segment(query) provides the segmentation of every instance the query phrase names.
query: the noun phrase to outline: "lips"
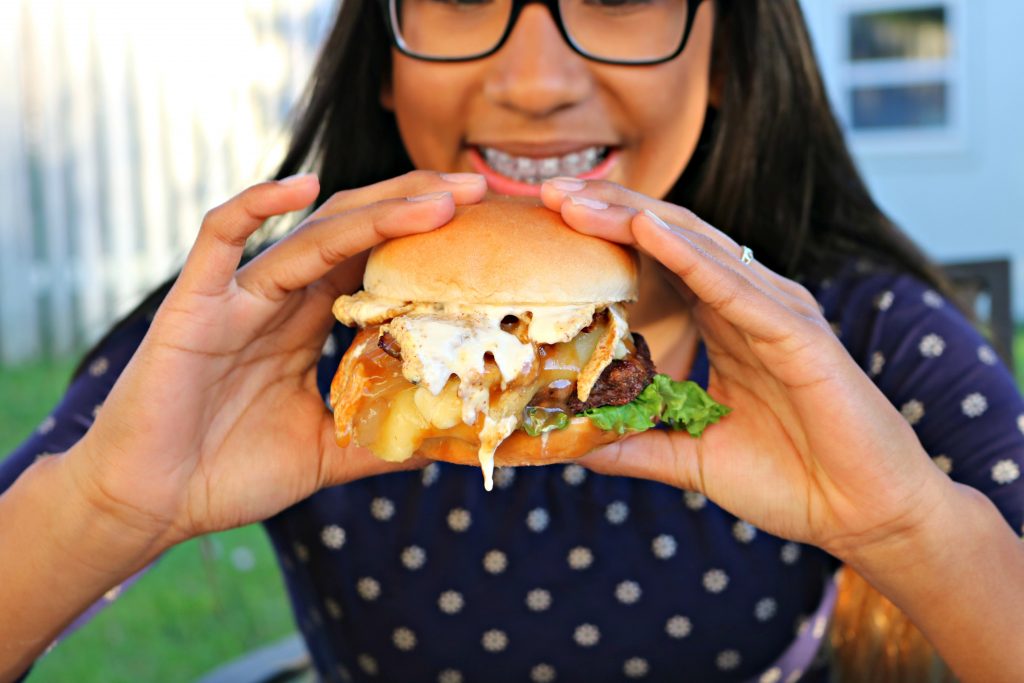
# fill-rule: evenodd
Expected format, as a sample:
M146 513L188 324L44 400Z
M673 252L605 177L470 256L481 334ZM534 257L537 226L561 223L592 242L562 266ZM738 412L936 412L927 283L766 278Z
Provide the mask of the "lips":
M473 169L485 176L491 189L501 194L526 195L539 195L540 183L550 178L561 176L572 176L584 179L597 179L606 177L617 162L618 149L607 145L577 145L561 153L555 147L532 149L522 146L511 146L505 147L480 145L469 147L469 159Z

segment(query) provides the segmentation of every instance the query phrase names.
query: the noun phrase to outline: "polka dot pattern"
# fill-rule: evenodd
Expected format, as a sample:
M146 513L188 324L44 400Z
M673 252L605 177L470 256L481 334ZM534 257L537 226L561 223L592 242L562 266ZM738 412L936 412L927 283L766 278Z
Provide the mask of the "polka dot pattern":
M569 566L574 570L581 571L589 568L593 563L594 559L592 551L588 548L581 546L576 546L569 552L567 560Z
M691 622L686 616L676 615L667 620L665 628L666 632L671 638L678 639L684 638L690 634L692 630L692 626Z
M332 550L338 550L345 544L346 536L344 529L337 525L330 525L323 528L321 535L321 539L325 547Z
M579 646L588 648L596 645L600 640L600 631L598 627L589 623L585 623L578 626L573 633L573 639Z
M545 681L595 680L610 671L623 680L661 680L673 674L682 680L796 681L813 664L815 644L827 638L828 616L814 612L823 588L803 577L828 575L832 561L814 548L782 540L724 512L699 492L682 492L649 482L605 477L574 464L539 468L498 468L493 492L482 493L478 470L433 462L421 471L398 473L325 489L265 522L296 604L296 621L314 648L314 660L324 680ZM1017 531L1023 529L1024 404L994 351L935 292L877 269L835 276L827 293L817 289L823 314L847 340L851 355L915 430L939 470L988 494ZM86 366L62 403L0 467L0 491L41 454L64 452L84 432L145 331L145 321L116 334ZM323 393L352 334L339 326L328 339L316 377ZM791 646L811 642L798 658L785 659L769 634L792 633ZM456 632L464 646L457 657L437 646ZM118 601L131 581L111 589L99 602ZM699 356L695 377L706 375L706 357ZM729 628L712 628L708 615L727 621ZM749 557L760 557L755 581Z
M403 549L401 556L401 563L406 569L414 571L422 568L426 562L426 553L424 549L414 544Z
M484 649L489 652L500 652L506 649L508 645L508 638L504 631L496 629L492 629L485 632L481 641Z
M667 534L663 534L656 537L651 544L651 550L655 557L662 560L667 560L675 556L677 548L677 544L676 539L672 536Z
M552 597L549 591L542 589L533 589L527 594L526 603L528 607L531 611L538 612L546 610L551 606L552 601Z
M622 524L628 519L629 509L625 502L619 501L614 501L608 505L605 512L605 516L608 522L614 525L618 525Z
M542 663L531 668L530 673L530 680L534 683L551 683L556 680L557 675L555 670L550 664Z
M703 576L702 582L705 590L711 593L721 593L728 587L730 579L728 575L721 569L713 569L706 572Z
M543 532L548 526L550 520L550 516L546 509L537 507L531 510L528 514L526 520L527 527L533 532L538 533Z
M375 579L371 577L363 577L358 580L357 585L357 591L360 597L367 601L373 601L380 597L381 589L379 582Z
M460 612L464 605L464 598L460 592L453 590L442 592L438 600L438 607L443 613L451 615Z

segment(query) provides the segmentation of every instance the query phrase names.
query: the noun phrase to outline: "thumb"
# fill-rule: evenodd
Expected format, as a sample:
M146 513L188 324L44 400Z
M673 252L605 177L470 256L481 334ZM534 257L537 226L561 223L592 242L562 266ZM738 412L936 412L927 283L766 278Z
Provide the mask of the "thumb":
M578 463L600 474L631 477L656 481L685 490L705 492L702 463L703 454L702 439L691 437L685 433L652 429L603 446L578 459Z

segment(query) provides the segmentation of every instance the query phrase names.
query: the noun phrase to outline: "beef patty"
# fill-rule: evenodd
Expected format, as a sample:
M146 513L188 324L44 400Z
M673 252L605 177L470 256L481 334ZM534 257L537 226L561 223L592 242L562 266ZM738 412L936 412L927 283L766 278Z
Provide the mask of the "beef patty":
M620 360L614 360L606 367L593 387L587 401L582 403L576 395L576 383L563 380L554 382L536 394L529 405L549 409L562 410L572 416L590 408L611 405L615 406L627 404L636 398L652 381L655 371L648 346L642 336L634 333L633 338L636 352Z

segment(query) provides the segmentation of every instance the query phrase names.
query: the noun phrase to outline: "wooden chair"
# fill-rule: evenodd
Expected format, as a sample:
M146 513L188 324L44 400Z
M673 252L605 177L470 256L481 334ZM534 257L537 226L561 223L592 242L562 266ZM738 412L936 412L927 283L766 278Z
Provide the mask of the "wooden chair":
M983 333L989 338L994 348L1010 369L1014 371L1013 344L1014 329L1011 312L1010 281L1010 260L999 259L945 263L943 268L952 281L965 307L975 312Z

